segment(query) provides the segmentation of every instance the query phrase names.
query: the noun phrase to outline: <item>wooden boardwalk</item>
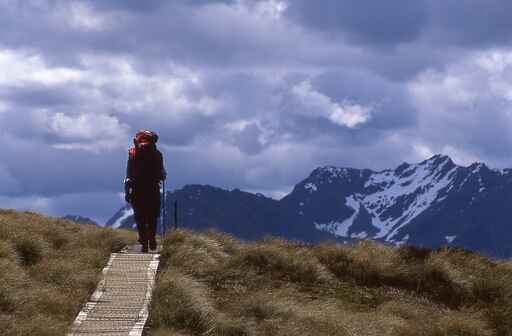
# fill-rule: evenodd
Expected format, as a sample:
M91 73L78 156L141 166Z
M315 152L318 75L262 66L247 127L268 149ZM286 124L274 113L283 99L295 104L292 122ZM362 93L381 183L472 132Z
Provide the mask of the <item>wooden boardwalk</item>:
M103 270L103 277L96 290L77 317L68 336L90 335L113 336L141 336L148 317L148 311L159 261L159 253L139 253L140 247L134 246L128 248L120 253L112 253L107 265Z

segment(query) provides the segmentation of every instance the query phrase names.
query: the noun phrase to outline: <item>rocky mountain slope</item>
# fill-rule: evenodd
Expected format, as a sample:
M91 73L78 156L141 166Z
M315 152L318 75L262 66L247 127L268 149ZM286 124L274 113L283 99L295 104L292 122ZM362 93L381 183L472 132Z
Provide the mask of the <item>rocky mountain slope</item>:
M172 213L172 205L176 199L179 205L178 221L181 226L195 229L216 228L246 239L254 239L269 234L311 242L326 240L350 241L356 239L372 239L398 245L407 244L429 247L437 247L445 245L458 246L496 256L512 257L512 225L509 218L512 211L512 169L491 169L482 163L475 163L467 167L458 166L447 156L437 155L417 164L404 163L396 168L378 172L367 169L328 167L317 168L307 178L296 185L292 192L279 201L268 198L260 194L253 194L237 190L229 191L209 186L189 185L169 193L167 199L168 214ZM133 223L130 208L124 207L106 224L113 227L131 227ZM172 226L172 216L167 216L167 224Z

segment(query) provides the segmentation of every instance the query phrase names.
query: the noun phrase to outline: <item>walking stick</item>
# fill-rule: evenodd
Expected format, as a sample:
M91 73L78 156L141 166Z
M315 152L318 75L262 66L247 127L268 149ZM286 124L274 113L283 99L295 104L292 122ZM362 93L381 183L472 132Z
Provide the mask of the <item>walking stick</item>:
M162 202L162 228L163 234L165 237L166 231L166 189L165 180L163 180L163 183L162 187L163 191Z

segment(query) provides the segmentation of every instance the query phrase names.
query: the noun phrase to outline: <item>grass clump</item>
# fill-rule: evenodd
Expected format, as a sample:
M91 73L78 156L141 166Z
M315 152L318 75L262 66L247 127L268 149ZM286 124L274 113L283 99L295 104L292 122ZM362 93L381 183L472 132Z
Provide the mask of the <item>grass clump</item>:
M101 270L106 263L110 254L136 239L132 233L100 228L95 226L78 224L65 220L53 219L33 213L8 210L0 210L0 332L3 336L26 335L65 335L82 306L95 288L100 278Z
M179 273L167 272L162 275L160 284L155 290L154 295L158 309L153 311L153 322L156 327L171 324L180 329L188 329L197 334L201 334L206 332L212 328L215 311L208 299L205 288L199 283L191 278Z
M178 229L165 237L161 260L161 270L151 310L152 333L159 336L170 335L390 335L407 336L417 335L432 336L511 336L512 324L512 264L491 261L476 254L458 249L431 250L405 246L399 248L389 247L370 242L364 242L351 246L328 244L313 246L290 242L269 237L259 242L242 242L218 232L197 233Z
M260 244L245 248L241 252L229 265L233 267L240 267L250 269L260 274L280 280L302 283L315 283L320 281L317 271L316 265L310 262L308 258L301 253L294 253L286 250L275 244Z
M45 250L44 243L40 241L33 240L28 237L18 237L20 238L15 238L14 245L17 254L21 262L25 266L31 266L36 264L42 260L44 255Z

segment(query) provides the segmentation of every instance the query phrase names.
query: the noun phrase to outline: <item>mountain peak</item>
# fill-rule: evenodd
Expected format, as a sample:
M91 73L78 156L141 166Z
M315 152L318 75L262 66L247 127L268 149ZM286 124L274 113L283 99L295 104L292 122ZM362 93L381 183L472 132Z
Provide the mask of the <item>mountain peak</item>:
M420 164L430 164L437 165L442 164L446 162L451 163L449 164L454 164L452 159L448 156L443 154L437 154L421 162Z

